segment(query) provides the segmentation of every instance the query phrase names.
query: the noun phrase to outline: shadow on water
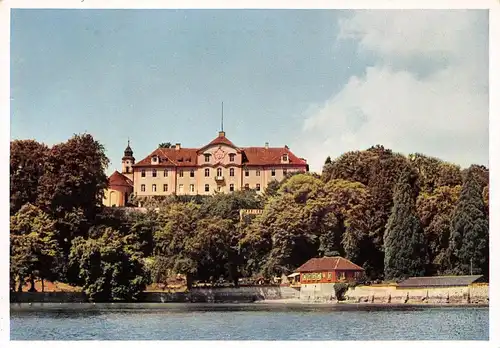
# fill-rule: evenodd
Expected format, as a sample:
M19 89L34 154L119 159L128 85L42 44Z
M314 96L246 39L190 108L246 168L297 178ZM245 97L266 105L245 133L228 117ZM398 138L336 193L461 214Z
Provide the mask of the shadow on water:
M199 312L315 312L319 313L336 312L350 312L354 311L365 312L398 311L414 312L419 311L426 311L434 309L445 310L464 310L463 306L416 305L400 304L326 304L280 303L273 304L265 303L239 304L175 303L63 303L37 303L35 304L10 304L11 315L20 316L28 316L32 315L53 317L55 313L67 317L92 317L104 313L121 312L142 313L140 312L154 313L171 312L176 313ZM472 309L479 308L483 309L488 307L471 305L466 307Z

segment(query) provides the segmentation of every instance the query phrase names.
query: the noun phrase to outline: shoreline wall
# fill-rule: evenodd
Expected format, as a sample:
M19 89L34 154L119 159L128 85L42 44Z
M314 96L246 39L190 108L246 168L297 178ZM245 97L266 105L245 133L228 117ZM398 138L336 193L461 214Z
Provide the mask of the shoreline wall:
M248 303L260 300L289 299L298 298L299 294L299 290L288 287L272 286L254 286L250 287L226 288L193 288L191 291L183 293L179 292L142 292L136 302L157 303L184 303L188 302L203 303L217 303L240 302ZM76 292L24 292L20 293L16 292L10 292L10 303L81 303L90 302L84 293Z
M136 302L157 303L185 303L189 302L200 303L226 303L235 302L248 303L263 300L279 300L294 299L307 300L313 302L317 300L329 300L334 297L334 292L316 292L313 297L308 298L297 289L285 286L248 286L250 287L226 288L194 288L189 292L142 292ZM398 288L394 286L358 286L347 291L345 295L347 302L392 303L408 303L412 304L419 303L476 303L480 304L489 303L489 287L486 283L468 286L435 288ZM89 302L87 297L84 293L76 292L26 292L18 293L13 291L10 295L10 303L84 303Z
M469 286L447 287L437 288L398 288L395 286L358 286L354 288L350 288L345 295L347 300L355 302L398 303L489 303L489 284L474 284Z

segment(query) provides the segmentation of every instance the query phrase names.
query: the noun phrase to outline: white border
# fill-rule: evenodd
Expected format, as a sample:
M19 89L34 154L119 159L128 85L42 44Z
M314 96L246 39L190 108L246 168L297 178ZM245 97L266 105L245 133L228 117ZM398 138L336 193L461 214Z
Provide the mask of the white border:
M499 126L500 105L498 95L500 80L498 65L500 61L500 50L498 46L500 39L500 1L490 0L461 1L457 0L422 0L418 1L388 0L341 1L311 0L266 1L262 0L246 1L223 0L217 1L171 1L149 0L136 1L118 0L37 0L0 0L0 101L0 134L2 143L0 159L4 160L0 183L0 193L3 198L0 214L2 243L0 253L0 311L0 338L2 342L9 339L8 267L9 261L8 233L9 229L8 199L9 171L8 167L10 131L10 8L44 8L107 9L119 8L140 9L178 8L219 9L229 8L238 9L258 9L281 8L304 9L316 8L321 9L461 9L490 9L490 97L490 150L489 155L490 177L490 228L490 275L490 342L429 341L424 344L454 347L468 346L481 347L500 346L500 326L499 313L500 299L493 294L500 294L499 277L495 270L500 269L500 254L496 254L493 245L500 245L500 228L498 216L492 212L500 211L498 196L499 186L495 175L500 167L497 152L500 148L498 132ZM99 345L108 347L138 346L142 344L152 347L163 347L173 343L177 347L210 346L217 347L252 346L298 347L304 344L300 342L259 342L241 341L237 342L225 341L215 342L179 341L171 342L167 341L125 342L116 341L96 342L57 342L53 341L35 342L13 342L9 344L14 347L21 346L40 347L92 346ZM373 346L398 347L402 345L420 347L423 342L415 341L341 341L343 347ZM307 342L308 347L322 347L331 346L330 342Z

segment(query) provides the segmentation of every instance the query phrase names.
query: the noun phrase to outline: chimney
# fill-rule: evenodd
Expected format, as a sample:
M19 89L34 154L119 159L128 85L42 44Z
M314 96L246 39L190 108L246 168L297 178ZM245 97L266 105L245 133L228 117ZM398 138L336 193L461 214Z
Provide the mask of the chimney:
M283 147L288 150L290 148L286 145Z
M175 148L176 150L180 150L181 146L181 144L180 143L176 143L175 146Z
M267 141L265 144L265 149L268 149L269 148L269 144Z
M220 131L219 133L219 137L225 137L225 132L224 131Z

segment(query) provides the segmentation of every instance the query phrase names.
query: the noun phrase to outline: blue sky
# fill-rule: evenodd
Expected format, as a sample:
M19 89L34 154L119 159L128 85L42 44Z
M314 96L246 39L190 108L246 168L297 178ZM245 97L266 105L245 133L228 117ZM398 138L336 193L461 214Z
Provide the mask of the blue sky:
M344 152L381 144L403 153L421 152L466 166L472 163L488 164L488 15L485 11L430 11L260 10L18 10L11 11L11 139L35 139L50 145L65 141L75 133L89 132L103 144L111 161L108 173L120 167L121 157L129 137L137 161L142 159L163 141L180 142L185 147L200 147L214 138L220 127L221 101L224 101L224 127L229 139L239 146L261 146L268 141L273 146L289 145L294 153L309 160L313 170L319 170L327 154L336 157Z

